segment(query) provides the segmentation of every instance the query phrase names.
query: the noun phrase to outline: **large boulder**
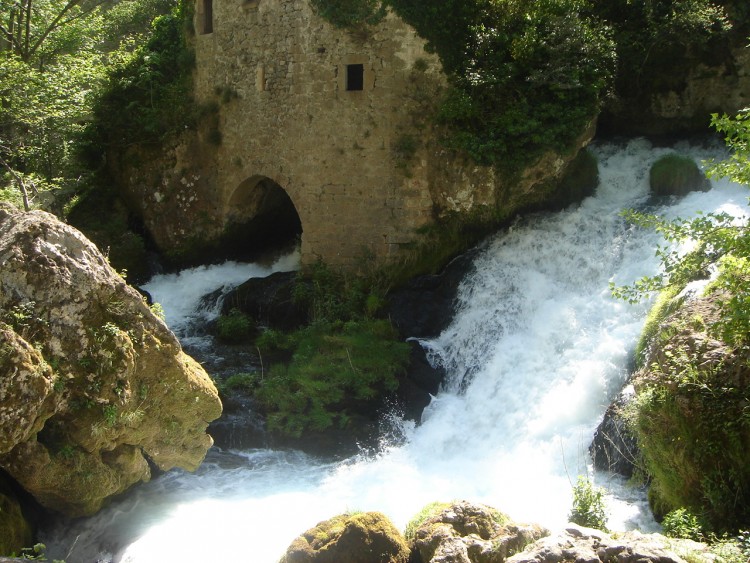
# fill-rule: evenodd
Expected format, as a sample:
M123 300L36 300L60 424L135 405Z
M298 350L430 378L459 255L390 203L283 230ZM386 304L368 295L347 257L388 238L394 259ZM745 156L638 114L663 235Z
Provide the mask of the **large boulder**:
M150 462L163 471L178 466L190 470L198 468L213 440L205 432L208 423L221 415L221 405L215 387L203 369L184 352L163 321L153 314L140 295L113 270L95 246L75 230L45 212L20 212L7 206L0 206L0 379L0 466L46 507L74 516L92 514L110 498L138 482L150 479Z
M695 542L665 537L659 534L644 534L637 532L627 532L619 535L615 538L601 531L570 524L564 531L556 535L543 538L528 546L524 551L509 558L507 563L559 563L563 561L594 563L686 563L686 561L705 562L714 561L716 557L708 553L706 545Z
M280 563L407 563L410 554L409 549L403 537L386 516L377 512L366 512L362 513L340 515L320 523L305 532L293 541Z
M742 324L748 312L733 301L733 297L719 291L686 299L658 325L642 367L632 377L636 398L629 416L651 481L650 500L657 517L679 508L686 508L694 514L700 514L706 523L715 530L734 530L744 528L750 520L750 417L747 412L750 401L750 352L745 334L736 344L725 342L723 323L732 321L724 307L734 308Z
M502 563L514 554L522 550L529 544L548 534L547 530L537 525L525 525L511 522L507 516L490 507L464 501L439 508L418 525L414 531L407 531L407 536L411 541L418 561L425 563Z

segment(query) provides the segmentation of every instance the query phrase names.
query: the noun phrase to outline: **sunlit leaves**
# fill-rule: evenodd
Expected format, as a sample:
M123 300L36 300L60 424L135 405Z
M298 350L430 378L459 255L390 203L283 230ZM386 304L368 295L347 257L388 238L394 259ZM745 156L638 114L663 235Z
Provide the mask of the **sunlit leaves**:
M746 342L750 333L750 229L745 221L723 213L698 213L695 218L669 221L659 217L630 210L623 214L630 223L659 232L670 245L657 247L656 254L662 265L661 272L654 276L644 277L629 286L611 288L614 296L632 302L638 301L647 295L669 287L681 288L694 279L713 279L708 289L717 296L722 318L709 329L732 345ZM750 186L750 111L744 110L735 118L713 115L714 128L725 134L725 140L732 153L728 159L713 163L708 173L712 178L727 177L736 182ZM678 250L676 245L689 243L691 248L685 252Z

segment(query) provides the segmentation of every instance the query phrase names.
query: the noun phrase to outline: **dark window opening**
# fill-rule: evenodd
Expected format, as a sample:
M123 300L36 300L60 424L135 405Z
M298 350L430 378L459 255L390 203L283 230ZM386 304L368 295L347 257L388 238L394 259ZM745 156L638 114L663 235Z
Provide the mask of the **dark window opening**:
M213 19L212 0L203 0L203 17L202 34L208 34L213 32Z
M347 91L359 91L363 90L364 84L364 64L351 64L347 66L347 74L346 87Z

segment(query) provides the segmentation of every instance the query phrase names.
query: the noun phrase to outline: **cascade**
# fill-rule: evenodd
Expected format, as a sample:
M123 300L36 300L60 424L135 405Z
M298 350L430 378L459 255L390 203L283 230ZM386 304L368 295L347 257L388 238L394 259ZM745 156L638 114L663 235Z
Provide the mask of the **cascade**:
M532 215L486 241L461 285L453 323L436 339L423 343L432 361L445 365L450 378L425 411L420 426L401 422L401 438L396 444L383 443L379 453L364 453L339 463L288 450L214 451L194 474L174 470L136 488L92 518L62 523L43 533L49 557L77 561L155 562L170 561L277 561L294 537L319 521L348 510L377 510L386 513L401 529L426 503L467 499L495 506L517 520L534 521L553 528L564 525L571 502L571 484L579 474L591 474L587 449L595 429L610 400L626 382L633 349L649 307L647 303L632 305L611 298L608 283L624 284L656 271L658 235L626 225L619 212L634 207L673 217L687 217L699 210L745 214L747 189L726 181L716 181L710 192L696 192L679 199L655 200L648 195L648 171L652 162L673 148L655 148L643 139L621 144L600 144L593 147L600 165L600 185L595 196L560 213ZM227 273L205 268L151 281L147 288L165 308L167 320L181 339L193 338L185 328L195 319L198 297L223 285L270 273L250 266L233 280ZM592 477L609 490L610 529L653 528L642 491L625 486L614 476L598 472ZM700 161L718 154L717 149L682 145L676 148ZM273 268L293 268L293 256Z

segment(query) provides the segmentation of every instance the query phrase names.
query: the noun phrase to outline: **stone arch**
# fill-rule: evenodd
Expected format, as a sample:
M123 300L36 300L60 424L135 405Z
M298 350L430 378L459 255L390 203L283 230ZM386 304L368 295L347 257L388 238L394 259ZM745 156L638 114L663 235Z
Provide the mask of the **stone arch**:
M271 178L260 175L254 175L241 182L232 193L228 201L225 216L225 231L224 240L236 250L233 254L249 258L253 258L266 252L288 248L301 242L302 226L300 216L294 203L285 189Z

